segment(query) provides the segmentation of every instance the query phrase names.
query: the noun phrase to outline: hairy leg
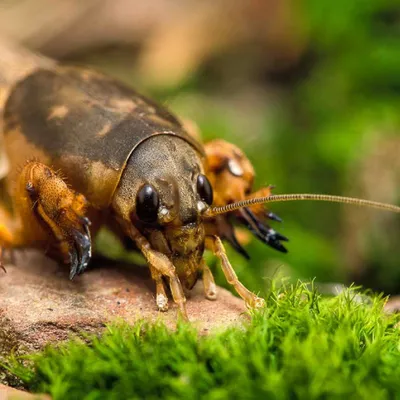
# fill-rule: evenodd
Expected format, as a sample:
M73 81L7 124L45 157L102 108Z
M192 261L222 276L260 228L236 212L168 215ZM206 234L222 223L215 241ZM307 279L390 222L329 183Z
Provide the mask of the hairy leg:
M157 296L162 295L166 297L164 287L161 285L162 281L156 281L163 276L167 277L169 280L169 284L173 299L178 306L181 315L183 319L188 320L186 308L186 300L182 286L174 266L167 256L153 249L147 239L129 222L123 225L125 225L127 233L136 244L144 256L151 269L152 275L156 282L157 290Z
M0 238L2 246L8 248L25 246L42 247L50 245L51 249L60 256L64 262L70 264L70 278L84 271L91 257L91 241L89 228L90 222L85 215L87 208L87 203L84 196L71 190L60 176L50 168L40 162L28 162L23 168L15 183L15 189L12 194L12 199L14 215L9 217L4 226L8 226L6 231L0 224Z
M168 298L166 293L162 275L158 270L151 265L148 267L150 267L151 275L156 284L156 303L159 310L164 312L168 310Z
M235 272L230 263L221 240L218 236L209 236L206 240L206 246L220 259L221 263L221 267L226 278L229 284L230 284L234 287L236 291L245 302L247 307L255 308L259 308L265 306L265 300L257 296L246 288L239 280Z
M209 300L216 300L217 296L217 290L213 275L209 267L206 265L204 260L202 260L202 264L201 266L203 273L203 279L204 291L205 297Z

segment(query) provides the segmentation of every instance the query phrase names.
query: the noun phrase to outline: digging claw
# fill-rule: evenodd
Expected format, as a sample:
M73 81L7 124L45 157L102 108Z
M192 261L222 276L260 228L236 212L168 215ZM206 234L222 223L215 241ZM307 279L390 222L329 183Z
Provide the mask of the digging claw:
M288 241L289 239L283 235L277 232L261 221L257 217L249 208L244 208L241 213L242 218L242 222L244 222L250 231L260 240L276 250L285 253L289 251L282 245L281 241Z
M281 222L282 222L282 219L278 216L275 214L271 212L268 212L267 215L268 218L274 221Z
M91 226L91 222L90 221L87 217L81 217L80 219L83 226L86 232L87 230L88 232L88 227Z
M72 236L73 240L73 248L70 254L71 265L70 270L70 279L72 280L75 276L75 275L83 273L87 266L91 258L92 253L91 248L91 241L90 232L88 226L91 224L87 218L82 218L84 234L83 234L78 230L73 230Z
M279 242L282 241L289 241L286 237L282 235L270 228L264 238L265 243L266 243L271 247L281 252L286 253L289 251Z
M79 262L77 254L77 252L75 249L70 252L70 280L72 280L74 278L78 271L79 266Z
M232 227L231 233L230 231L225 237L226 239L238 253L242 255L245 259L250 260L250 257L246 250L242 247L238 240Z
M284 241L288 242L290 240L287 237L283 235L278 232L274 231L273 229L269 229L267 235L274 236L275 239L280 241Z

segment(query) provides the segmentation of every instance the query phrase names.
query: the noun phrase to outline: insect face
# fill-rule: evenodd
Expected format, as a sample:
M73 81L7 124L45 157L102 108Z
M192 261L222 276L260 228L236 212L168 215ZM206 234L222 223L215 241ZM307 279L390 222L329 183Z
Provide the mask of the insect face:
M183 284L190 289L197 280L199 267L204 250L205 230L202 217L212 203L213 199L213 191L210 183L204 173L201 159L197 153L191 146L181 139L167 136L154 136L142 143L132 155L129 160L114 199L114 207L117 212L125 221L129 220L147 239L154 249L166 255L173 263Z

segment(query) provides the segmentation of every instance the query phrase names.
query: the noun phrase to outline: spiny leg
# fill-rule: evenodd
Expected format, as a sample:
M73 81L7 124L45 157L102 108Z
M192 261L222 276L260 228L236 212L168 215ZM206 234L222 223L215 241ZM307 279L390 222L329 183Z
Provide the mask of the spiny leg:
M203 272L203 279L204 291L205 297L209 300L216 300L217 296L217 290L213 275L210 269L206 264L204 260L202 260L201 267L201 268Z
M207 157L207 163L208 169L207 173L214 191L214 206L222 206L234 202L256 197L263 197L271 194L272 186L265 187L256 192L252 193L253 182L255 173L251 163L245 155L238 147L223 140L215 140L205 144L205 149ZM208 231L212 234L216 234L225 240L229 241L237 251L246 257L246 253L236 238L235 233L228 218L247 227L251 233L264 243L281 252L287 252L286 248L280 242L289 240L271 228L266 221L268 219L281 222L281 220L278 216L271 212L266 211L264 205L257 205L233 212L229 215L217 217L214 221L209 221L208 226ZM225 220L223 224L221 220Z
M168 310L168 298L166 293L164 284L162 276L158 270L151 265L149 265L151 273L151 275L156 284L156 302L157 306L160 311L164 312Z
M168 277L170 288L174 302L177 304L181 315L183 319L188 320L186 308L186 300L182 286L173 264L165 255L152 249L150 244L147 240L130 222L124 224L127 232L131 238L136 244L146 259L148 263L159 275ZM165 290L163 294L165 295Z
M49 233L53 236L51 242L56 242L56 252L61 254L64 262L70 264L70 279L83 272L87 266L91 257L91 241L89 228L90 222L86 216L87 202L84 196L70 189L61 177L55 172L44 164L37 162L28 162L22 170L17 182L16 189L13 196L14 211L19 222L18 237L21 245L35 245L38 241L43 240Z
M230 263L223 245L222 242L218 236L208 236L206 242L206 246L213 251L216 256L220 259L223 272L229 284L230 284L234 287L236 291L245 302L247 307L256 308L262 308L265 304L265 300L257 296L246 288L239 280L235 272Z

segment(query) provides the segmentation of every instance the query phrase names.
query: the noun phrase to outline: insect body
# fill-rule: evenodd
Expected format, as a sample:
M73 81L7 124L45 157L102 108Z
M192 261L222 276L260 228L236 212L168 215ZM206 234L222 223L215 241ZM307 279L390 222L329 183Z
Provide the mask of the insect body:
M40 65L22 76L7 89L3 112L3 144L10 168L2 183L4 190L0 226L0 245L5 248L28 246L46 249L50 255L70 265L70 277L83 272L91 259L92 240L102 225L107 225L123 239L128 238L145 257L156 285L156 303L160 310L167 310L166 284L182 315L186 317L184 288L191 290L199 276L203 276L206 298L216 299L216 288L211 272L203 258L204 249L209 247L220 260L224 274L249 307L261 307L265 302L240 284L226 254L221 240L228 240L243 255L247 255L236 239L232 220L245 225L261 240L280 251L287 251L281 242L287 239L269 227L267 219L279 219L274 214L266 212L261 204L276 199L267 188L252 194L254 171L246 156L235 146L222 141L215 141L202 145L173 114L164 108L108 77L88 69L52 65L41 69ZM319 200L345 200L320 195ZM395 211L400 210L394 206L386 206ZM313 195L297 195L302 199Z
M263 302L238 282L225 254L221 241L216 235L223 236L224 228L214 229L214 223L202 221L203 216L213 201L213 191L206 175L207 157L205 147L185 130L180 121L165 109L105 76L90 70L59 66L54 68L36 70L15 84L8 96L3 111L4 146L9 164L9 172L5 179L5 184L12 208L12 216L2 224L2 246L7 247L30 246L49 249L50 254L69 264L71 278L84 271L91 257L91 239L102 225L107 224L122 237L129 237L146 258L157 286L157 303L160 309L165 309L167 304L164 282L166 276L175 301L185 315L183 286L191 290L202 271L205 277L206 295L215 299L215 286L211 273L202 258L206 244L222 257L226 274L251 307ZM231 201L245 198L244 193L251 185L252 171L242 153L232 146L224 150L221 143L209 147L209 153L216 153L212 148L235 153L230 162L237 162L235 174L241 183ZM220 154L214 154L220 165L215 166L222 180L224 170L230 168ZM231 226L227 223L231 240L235 240Z

